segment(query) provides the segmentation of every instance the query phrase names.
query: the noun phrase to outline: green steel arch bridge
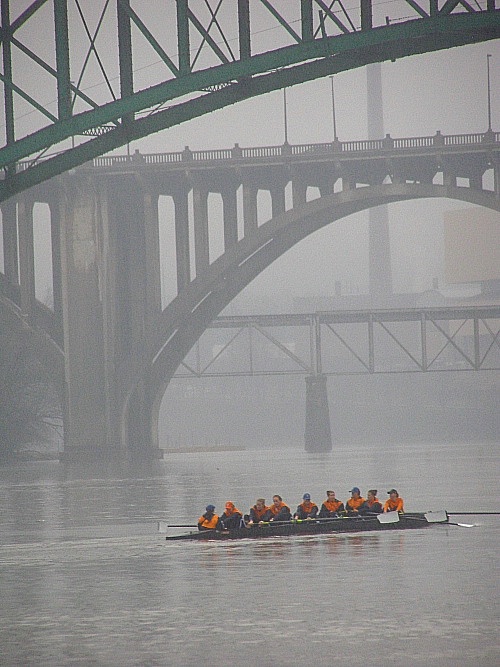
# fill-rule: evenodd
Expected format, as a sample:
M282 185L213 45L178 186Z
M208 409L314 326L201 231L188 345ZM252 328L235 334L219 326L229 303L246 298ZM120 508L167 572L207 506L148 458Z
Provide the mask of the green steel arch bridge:
M2 51L0 78L3 88L5 145L0 149L1 201L131 141L257 95L371 63L499 38L500 34L500 13L494 0L402 0L386 6L363 0L348 6L341 0L179 0L154 4L124 0L83 3L79 0L38 0L25 4L2 0L0 36ZM29 158L29 168L18 170L17 161ZM67 140L78 135L78 146Z

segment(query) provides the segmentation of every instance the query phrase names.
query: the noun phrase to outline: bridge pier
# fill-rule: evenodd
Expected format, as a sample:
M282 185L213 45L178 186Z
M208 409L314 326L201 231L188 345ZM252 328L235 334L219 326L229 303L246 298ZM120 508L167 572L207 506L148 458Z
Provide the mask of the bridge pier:
M4 273L10 284L18 286L19 284L18 238L17 217L17 206L15 198L11 198L2 204L3 240L4 266Z
M332 449L332 445L330 421L327 388L327 376L323 374L311 375L306 377L306 404L305 427L305 450L308 452L330 452Z
M128 180L112 192L109 184L78 176L65 178L60 194L59 215L61 223L62 307L64 327L65 377L64 425L65 433L64 458L91 459L98 457L123 457L130 451L137 453L159 455L160 451L154 446L152 419L141 374L143 368L148 324L160 309L157 207L153 196L134 179Z
M108 347L109 319L110 312L106 312L105 279L103 272L103 243L109 232L106 216L100 206L96 205L96 188L92 179L68 179L61 191L59 206L61 228L62 301L65 359L65 398L64 403L65 457L79 456L110 446L116 447L118 443L110 441L112 410L106 390L110 383L111 368L107 361L104 346Z

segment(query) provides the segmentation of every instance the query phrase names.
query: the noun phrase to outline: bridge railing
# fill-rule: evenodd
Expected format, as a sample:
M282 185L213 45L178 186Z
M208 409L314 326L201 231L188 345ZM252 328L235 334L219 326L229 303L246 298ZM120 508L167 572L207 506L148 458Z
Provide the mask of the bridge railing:
M143 154L136 150L132 155L105 155L96 158L80 168L110 168L124 166L130 167L131 164L159 165L210 162L222 162L238 160L261 160L292 157L303 157L319 155L339 154L343 155L361 153L367 154L388 151L401 151L439 147L482 146L486 144L500 144L500 132L489 131L482 133L443 135L438 131L435 135L420 137L394 138L388 134L382 139L343 141L291 145L287 143L281 145L250 147L242 148L237 144L232 148L193 151L189 147L177 152ZM34 160L18 162L17 171L23 171L34 164ZM52 156L46 155L42 160Z

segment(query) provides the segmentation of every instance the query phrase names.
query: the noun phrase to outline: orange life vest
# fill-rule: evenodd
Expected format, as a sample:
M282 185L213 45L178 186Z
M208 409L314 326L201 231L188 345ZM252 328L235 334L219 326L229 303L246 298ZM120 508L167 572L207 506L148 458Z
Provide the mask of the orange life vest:
M240 514L238 515L242 516L242 513L233 505L230 507L225 507L225 510L222 516L229 517L235 514Z
M270 507L265 506L260 510L254 505L252 508L254 514L256 519L260 521L261 517L269 511Z
M355 499L351 497L346 503L346 509L349 510L354 510L358 509L366 502L364 498L362 497Z
M323 504L328 511L332 512L336 512L343 504L341 501L337 500L327 500L329 499L325 500Z
M289 511L289 508L285 503L281 501L279 505L280 506L270 505L269 509L274 517L275 516L278 515L280 511L284 508L287 508Z
M210 530L216 528L219 519L218 515L214 514L210 517L212 518L208 519L204 516L201 516L199 520L198 521L198 526L204 529Z
M298 506L302 508L305 514L309 514L315 507L317 510L317 505L314 503L310 501L304 501Z
M384 507L384 512L393 511L404 512L403 504L403 500L400 496L394 500L390 498L385 502Z

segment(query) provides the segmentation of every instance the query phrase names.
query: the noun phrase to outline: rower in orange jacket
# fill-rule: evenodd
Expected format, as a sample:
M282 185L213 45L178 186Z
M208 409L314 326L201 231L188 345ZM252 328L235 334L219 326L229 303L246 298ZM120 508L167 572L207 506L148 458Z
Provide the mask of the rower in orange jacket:
M360 494L360 489L357 487L353 487L350 492L351 494L351 498L347 500L345 507L346 511L353 514L358 514L361 507L366 501Z
M223 529L228 530L238 529L241 525L243 517L241 513L230 500L225 505L225 512L221 515L220 520Z
M265 499L261 498L256 500L255 505L250 509L249 513L248 518L245 516L248 525L257 524L263 521L269 521L271 516L270 509L265 503Z
M359 514L378 514L383 512L382 505L377 497L377 489L370 489L367 493L367 499L363 505L359 509Z
M270 516L269 521L289 521L291 518L291 512L289 506L284 503L281 496L276 493L273 497L273 503L269 508Z
M199 518L198 523L198 531L215 530L218 526L219 520L219 516L215 512L215 505L209 504L206 508L206 512Z
M325 493L327 494L327 499L323 503L320 510L318 517L321 518L331 518L337 516L339 512L344 512L344 504L340 501L336 499L334 491L329 490Z
M387 492L390 496L388 500L384 503L384 512L395 511L402 513L404 513L404 504L403 500L399 495L396 489L393 488Z
M315 519L318 512L318 508L316 504L311 501L311 497L309 493L305 493L303 496L303 502L298 506L294 515L294 519L298 519L302 520L309 519Z

